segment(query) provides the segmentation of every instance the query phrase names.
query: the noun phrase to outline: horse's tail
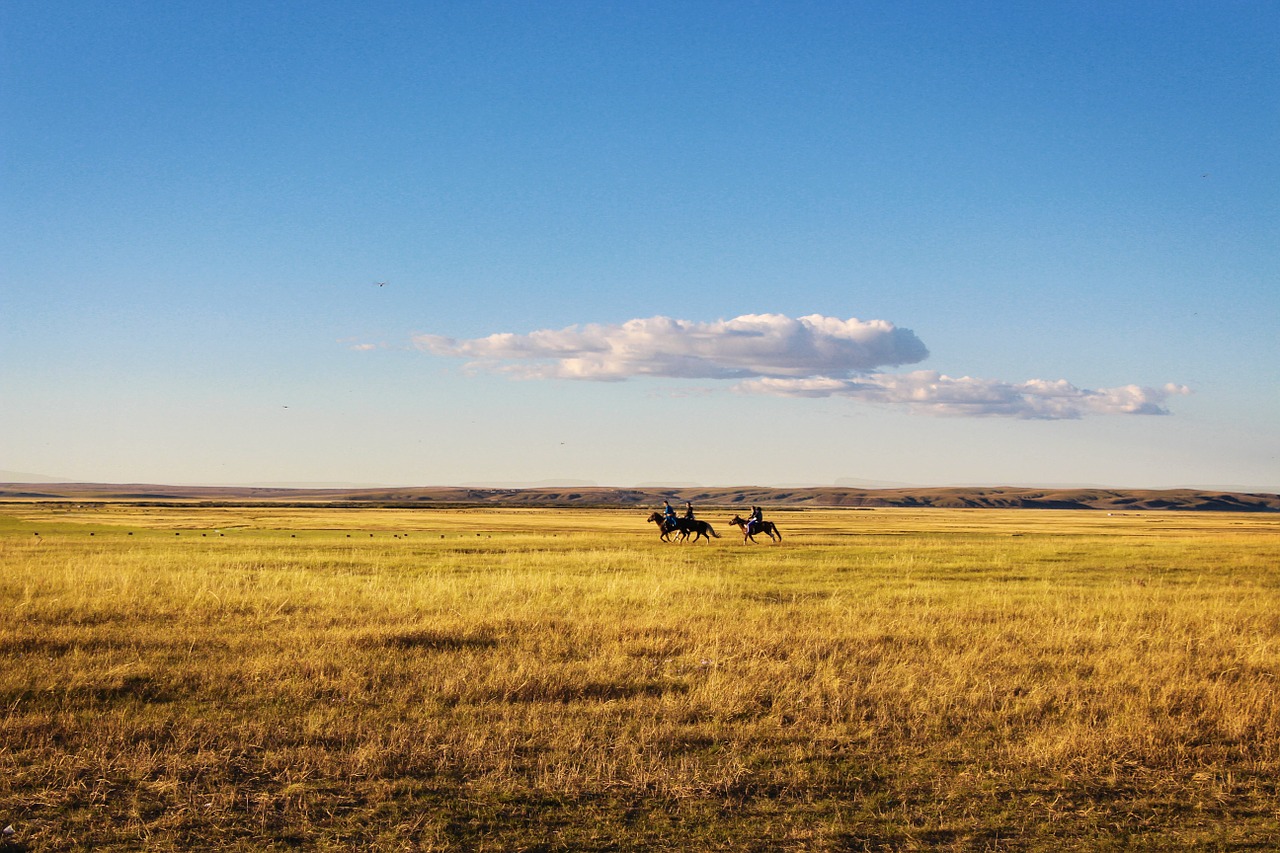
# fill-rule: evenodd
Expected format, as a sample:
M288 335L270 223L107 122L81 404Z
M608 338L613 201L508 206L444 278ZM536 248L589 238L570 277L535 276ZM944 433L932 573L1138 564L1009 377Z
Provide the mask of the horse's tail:
M773 529L775 534L776 534L779 541L782 541L782 535L776 524L773 524Z
M716 538L721 538L711 525L708 523L706 526L706 528L711 535Z

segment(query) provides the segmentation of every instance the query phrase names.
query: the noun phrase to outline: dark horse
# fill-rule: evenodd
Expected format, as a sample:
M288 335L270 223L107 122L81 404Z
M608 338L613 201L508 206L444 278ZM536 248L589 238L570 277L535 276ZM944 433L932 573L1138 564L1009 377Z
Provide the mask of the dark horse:
M674 524L667 522L662 513L654 511L646 521L655 523L659 526L660 538L669 542L669 534L673 532L679 533L679 540L684 541L692 532L695 542L704 537L720 538L709 523L694 519L678 518Z
M744 535L744 544L749 540L755 544L754 533L763 533L768 535L772 541L782 541L782 536L776 525L770 521L759 521L753 531L748 525L748 522L735 514L729 523L739 527Z

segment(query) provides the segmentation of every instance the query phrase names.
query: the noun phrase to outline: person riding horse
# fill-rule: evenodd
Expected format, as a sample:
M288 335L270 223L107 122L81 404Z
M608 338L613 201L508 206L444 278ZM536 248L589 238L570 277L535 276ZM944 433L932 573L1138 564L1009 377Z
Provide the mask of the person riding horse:
M669 541L669 533L679 533L679 541L684 541L692 534L695 542L702 538L720 538L720 536L709 523L695 518L693 512L691 504L687 501L685 516L677 518L674 511L668 503L664 501L664 512L653 511L646 521L658 524L661 538L665 541Z
M664 523L669 526L669 529L676 529L678 526L678 520L674 508L670 505L669 501L664 500Z
M744 535L744 542L756 542L754 536L762 533L768 535L772 541L779 542L782 538L781 533L774 522L764 520L760 507L752 506L748 520L736 515L730 520L730 524L737 526L741 529Z

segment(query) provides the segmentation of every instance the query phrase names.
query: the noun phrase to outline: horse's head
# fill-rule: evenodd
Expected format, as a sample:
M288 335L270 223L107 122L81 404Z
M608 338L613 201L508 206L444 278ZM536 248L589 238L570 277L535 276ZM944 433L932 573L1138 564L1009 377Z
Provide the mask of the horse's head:
M655 511L647 518L647 522L656 522L660 523L663 519L661 514Z
M729 522L729 524L739 526L743 526L746 522L739 516L735 514L735 515Z

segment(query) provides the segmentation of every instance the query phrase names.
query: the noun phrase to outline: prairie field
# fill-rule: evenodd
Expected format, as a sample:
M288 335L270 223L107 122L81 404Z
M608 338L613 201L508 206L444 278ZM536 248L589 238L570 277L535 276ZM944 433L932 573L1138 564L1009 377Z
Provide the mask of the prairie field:
M668 850L1274 850L1280 843L1280 514L891 509L772 511L784 541L744 544L725 511L702 511L723 538L699 543L664 543L638 510L184 507L15 503L0 505L0 775L0 849L587 851Z

